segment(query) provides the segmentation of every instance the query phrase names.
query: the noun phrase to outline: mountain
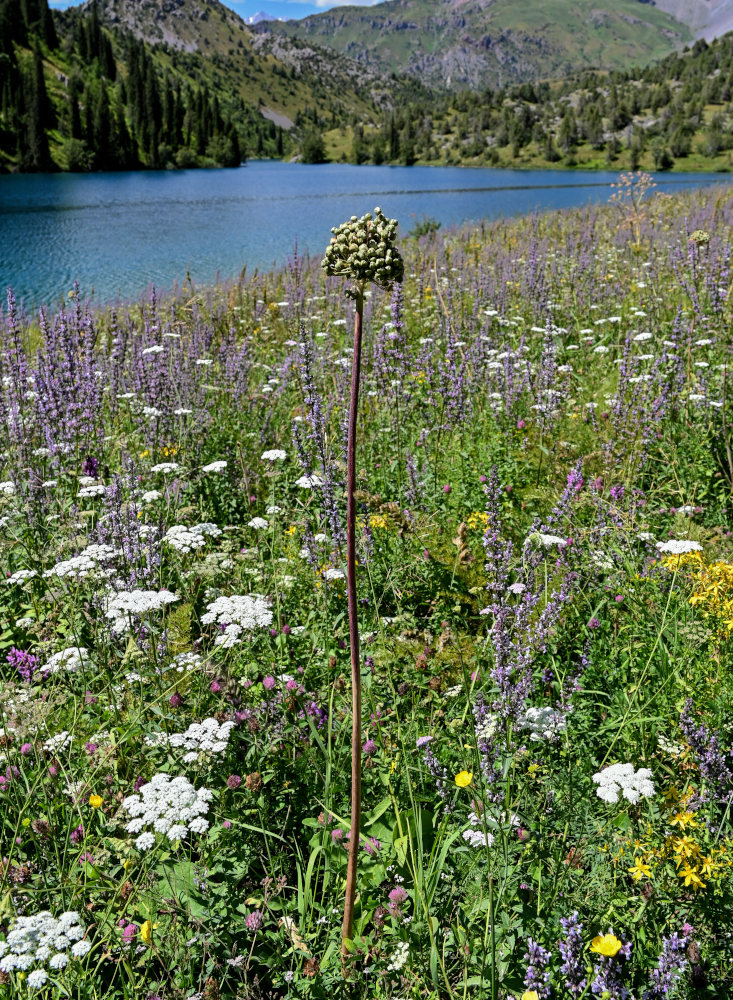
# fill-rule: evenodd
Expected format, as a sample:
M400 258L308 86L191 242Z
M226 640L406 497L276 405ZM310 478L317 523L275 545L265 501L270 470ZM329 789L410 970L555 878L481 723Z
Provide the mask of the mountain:
M245 24L249 26L255 25L264 22L281 20L281 19L264 11L259 11L253 15L243 19Z
M203 73L207 83L219 92L234 92L246 103L259 109L264 116L290 130L298 115L316 109L331 121L349 117L368 118L376 109L401 98L402 87L391 75L376 68L365 69L351 60L309 41L254 33L235 12L217 0L87 0L80 10L96 9L101 23L113 33L122 29L158 50L162 62Z
M654 0L654 5L689 27L696 38L702 38L709 40L719 37L733 29L733 0Z
M557 78L582 69L622 69L662 57L692 39L692 30L658 5L633 0L387 0L372 7L343 6L296 21L258 24L255 30L299 39L329 47L362 63L365 67L416 76L428 85L444 89L497 87L530 80Z
M296 39L255 35L236 14L217 0L97 0L51 14L46 0L0 0L0 170L87 170L238 165L244 155L281 156L300 152L318 160L325 155L319 136L324 129L342 130L352 120L371 122L395 102L427 94L415 80L404 83L387 74L365 69L342 55Z
M375 128L355 128L351 155L359 162L454 164L519 168L576 167L583 169L717 171L733 171L733 31L711 43L699 38L691 47L644 68L610 73L586 72L559 81L518 84L504 90L476 92L458 91L441 95L425 103L413 103L390 112Z

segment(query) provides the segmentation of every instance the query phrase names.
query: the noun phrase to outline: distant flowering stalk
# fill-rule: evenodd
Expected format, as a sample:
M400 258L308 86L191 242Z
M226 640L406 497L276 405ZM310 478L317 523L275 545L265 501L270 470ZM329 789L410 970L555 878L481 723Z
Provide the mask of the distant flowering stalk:
M372 282L387 291L402 281L404 270L403 261L395 245L397 222L386 218L377 207L373 217L369 212L360 219L354 216L349 221L332 230L333 235L321 265L327 275L346 277L354 283L345 293L355 301L355 321L347 447L347 580L352 686L352 767L351 820L342 937L342 955L344 959L350 952L353 932L361 809L361 690L356 571L356 440L364 301L364 290Z
M719 735L714 731L710 731L703 723L697 724L692 717L692 700L688 699L680 716L680 726L685 737L691 748L701 774L717 801L724 802L729 800L733 794L733 752L726 753L721 749Z
M643 995L644 1000L662 1000L673 993L676 985L687 967L687 961L685 951L688 941L687 936L675 933L663 939L663 948L658 960L657 967L652 971L651 978L652 985Z
M429 736L418 737L416 743L416 747L423 750L423 760L428 770L435 782L437 794L444 800L448 798L447 769L441 766L430 744L432 741L433 737Z
M12 647L6 658L7 662L16 669L22 680L29 683L39 666L37 657L27 651L17 649L16 647Z
M594 938L590 950L597 956L594 966L595 975L591 985L591 991L593 995L602 997L606 1000L630 1000L632 992L623 984L625 965L621 959L630 960L632 945L630 941L624 944L614 935L611 928L607 934Z
M313 375L313 345L305 336L305 331L301 328L301 337L299 367L300 377L311 430L310 436L316 448L320 462L323 480L321 492L323 504L329 523L329 528L334 545L341 546L344 539L341 519L336 498L336 486L333 475L333 464L329 459L327 448L326 416L323 409L323 403ZM306 474L310 476L313 471L310 458L303 452L301 460ZM300 458L301 449L296 446Z
M587 988L587 979L585 973L584 947L582 935L583 925L580 921L576 910L568 918L561 918L560 923L565 935L559 942L559 949L563 962L559 972L565 977L564 985L573 997L580 997Z
M540 1000L548 1000L551 994L550 985L550 972L548 967L551 956L549 952L530 937L528 941L528 951L525 955L525 960L528 964L524 981L528 991L535 991Z
M488 579L487 588L492 595L502 595L506 590L509 577L509 570L513 553L512 541L505 541L501 536L500 502L501 488L498 478L496 466L494 466L484 490L487 498L486 503L487 527L483 537L483 542L486 558L485 567Z

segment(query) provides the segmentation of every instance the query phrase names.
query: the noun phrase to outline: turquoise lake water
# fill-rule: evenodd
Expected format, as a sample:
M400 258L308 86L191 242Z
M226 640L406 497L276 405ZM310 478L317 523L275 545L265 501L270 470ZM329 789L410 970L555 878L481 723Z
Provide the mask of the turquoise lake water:
M245 265L250 270L284 263L297 242L299 251L321 254L328 241L331 227L380 205L387 215L398 218L403 233L427 216L447 225L483 218L492 218L607 201L617 174L610 172L513 171L477 168L356 166L336 164L308 165L255 160L238 169L94 174L0 175L0 285L11 286L27 307L57 304L77 280L83 293L98 302L139 297L151 284L164 291L190 274L195 283L236 277ZM696 174L657 175L658 189L664 191L731 182L726 175Z

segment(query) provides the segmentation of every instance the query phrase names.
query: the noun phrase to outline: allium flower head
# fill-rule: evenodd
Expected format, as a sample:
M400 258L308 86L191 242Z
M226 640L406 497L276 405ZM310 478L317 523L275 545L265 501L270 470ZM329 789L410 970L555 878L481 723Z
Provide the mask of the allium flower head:
M387 219L378 206L373 214L367 213L360 219L355 216L340 226L332 229L332 237L321 265L327 275L351 278L360 286L372 282L387 290L403 280L404 264L401 256L395 245L395 241L398 224L396 220ZM351 297L356 297L361 293L351 290Z

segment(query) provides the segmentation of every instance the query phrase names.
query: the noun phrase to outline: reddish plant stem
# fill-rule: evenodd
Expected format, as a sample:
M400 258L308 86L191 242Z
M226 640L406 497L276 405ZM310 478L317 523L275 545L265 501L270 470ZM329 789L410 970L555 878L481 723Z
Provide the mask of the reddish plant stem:
M346 941L353 939L354 914L357 878L357 867L360 836L361 796L361 699L360 654L356 576L356 445L358 402L360 378L363 305L363 294L361 288L357 289L347 450L347 586L351 664L352 700L351 811L350 839L348 850L347 875L342 934L342 955L344 959L350 952Z

